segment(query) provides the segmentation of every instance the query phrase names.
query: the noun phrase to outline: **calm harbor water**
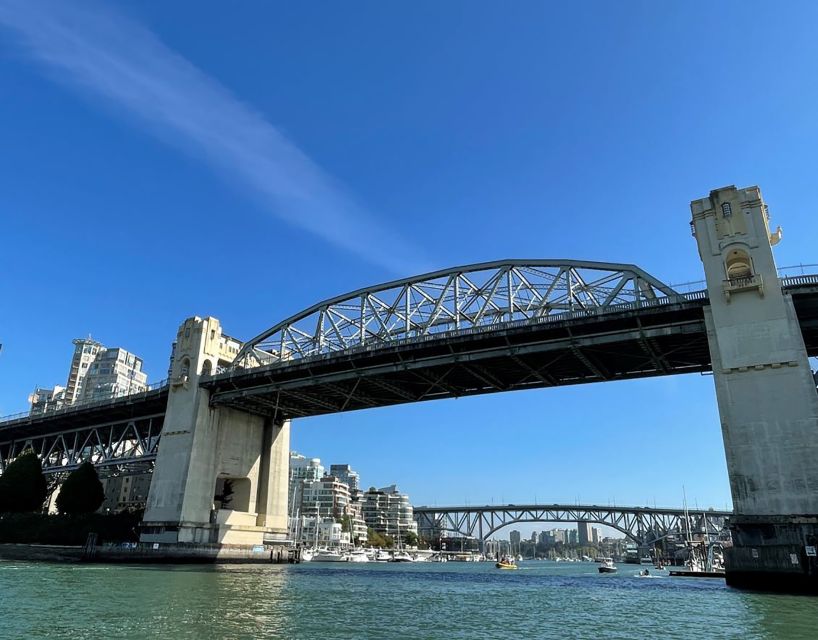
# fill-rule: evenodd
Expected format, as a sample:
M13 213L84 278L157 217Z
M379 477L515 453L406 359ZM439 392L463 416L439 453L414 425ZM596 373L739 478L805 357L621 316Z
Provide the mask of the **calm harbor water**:
M342 564L182 566L162 567L49 564L0 561L0 638L67 638L78 639L149 638L286 638L310 640L376 638L472 639L491 638L573 638L577 639L726 638L818 639L818 598L743 593L726 588L721 580L635 577L640 567L620 564L618 575L600 575L592 563L522 562L518 571L497 571L492 563Z

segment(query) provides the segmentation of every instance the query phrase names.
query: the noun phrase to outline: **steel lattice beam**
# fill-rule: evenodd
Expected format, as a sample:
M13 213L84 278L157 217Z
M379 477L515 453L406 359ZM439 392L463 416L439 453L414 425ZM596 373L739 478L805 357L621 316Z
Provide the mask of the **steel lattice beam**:
M55 474L68 472L88 460L98 467L151 463L155 459L164 418L163 413L147 416L30 436L18 436L12 439L3 439L0 431L0 475L14 458L27 449L32 449L41 460L45 474Z

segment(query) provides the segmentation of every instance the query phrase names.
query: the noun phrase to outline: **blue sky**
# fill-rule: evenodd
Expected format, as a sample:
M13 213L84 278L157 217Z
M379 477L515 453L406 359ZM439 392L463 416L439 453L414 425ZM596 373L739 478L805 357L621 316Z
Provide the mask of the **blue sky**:
M226 11L224 3L48 2L0 0L0 415L23 410L33 387L65 382L74 337L87 335L142 355L151 380L163 379L176 326L188 315L215 315L230 334L245 339L319 300L354 289L431 269L509 257L568 258L633 262L669 284L703 278L690 228L688 202L726 184L760 185L785 238L775 253L779 266L818 262L814 246L818 221L812 197L818 145L818 41L814 36L818 5L808 2L620 2L239 3ZM397 482L417 504L546 501L679 505L684 484L691 504L724 507L730 499L711 377L689 376L470 398L303 420L293 425L293 448L329 462L349 462L361 472L365 485Z

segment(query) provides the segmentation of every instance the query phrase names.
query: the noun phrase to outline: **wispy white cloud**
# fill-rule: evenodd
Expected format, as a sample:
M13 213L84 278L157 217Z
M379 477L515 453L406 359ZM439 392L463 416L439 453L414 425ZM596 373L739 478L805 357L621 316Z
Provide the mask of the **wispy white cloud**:
M57 79L111 103L118 112L126 113L167 142L207 162L220 175L251 191L275 215L375 264L405 275L423 267L417 252L355 201L338 183L256 111L239 101L224 87L160 41L150 30L129 18L113 13L96 2L37 0L0 0L0 23L14 32L31 56L52 70Z

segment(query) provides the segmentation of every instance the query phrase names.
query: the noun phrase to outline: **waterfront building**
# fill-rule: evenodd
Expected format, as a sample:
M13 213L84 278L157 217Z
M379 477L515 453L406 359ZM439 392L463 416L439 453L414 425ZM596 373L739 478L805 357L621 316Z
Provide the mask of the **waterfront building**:
M305 515L317 513L322 516L331 517L338 521L346 514L350 500L349 488L346 484L333 476L324 476L317 480L307 480L303 481L302 512Z
M516 530L512 530L509 534L509 540L512 547L518 549L521 541L521 535L520 531Z
M83 403L96 400L114 398L141 392L147 390L147 376L142 369L143 360L121 348L102 348L97 352L96 356L86 369L83 377L82 388L79 397Z
M363 515L363 492L359 490L353 494L351 491L347 514L350 518L353 541L357 544L364 544L368 539L367 525Z
M301 542L302 540L306 546L333 546L348 545L351 541L349 532L343 530L341 523L330 518L310 516L305 516L300 519ZM316 534L316 520L318 529Z
M349 516L350 532L354 543L362 544L367 541L367 528L365 520L363 516L363 493L360 488L360 478L359 473L353 470L349 464L331 464L329 475L334 477L348 486L349 490L349 501L344 515Z
M304 481L314 481L318 480L324 476L324 467L322 466L319 458L308 458L294 451L290 453L289 466L289 501L291 516L295 516L300 510L302 506L303 487Z
M531 535L530 540L532 543L536 544L538 539L538 533L535 531L533 531Z
M315 514L319 514L319 535L324 542L334 541L339 538L329 529L322 529L325 523L337 523L340 528L342 520L347 517L344 533L347 539L363 545L367 540L367 526L363 516L362 493L359 487L359 474L348 465L330 465L330 474L325 475L325 470L319 458L308 458L296 452L291 452L289 465L289 539L313 543L315 534Z
M31 415L38 415L50 411L61 408L65 405L65 388L56 384L53 388L45 388L37 387L32 394L29 395L30 411Z
M578 530L570 530L566 532L566 544L570 544L574 545L578 544Z
M379 489L371 488L362 495L362 514L367 526L378 532L395 538L404 535L408 532L417 533L417 524L414 520L413 511L408 495L400 493L395 484Z
M597 544L598 545L600 541L600 532L599 528L595 527L592 527L592 540L593 544Z

